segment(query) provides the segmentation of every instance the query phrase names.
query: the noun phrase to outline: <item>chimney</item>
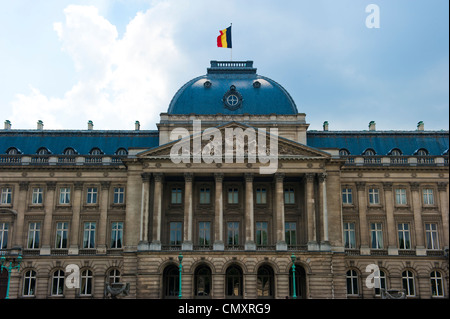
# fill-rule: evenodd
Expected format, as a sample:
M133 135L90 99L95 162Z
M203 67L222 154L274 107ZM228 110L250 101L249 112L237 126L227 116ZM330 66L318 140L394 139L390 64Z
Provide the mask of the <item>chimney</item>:
M376 129L376 125L375 121L371 121L369 124L369 130L371 131L375 131Z
M7 130L11 129L11 122L8 120L6 120L4 124L4 129Z
M417 130L420 131L424 131L424 123L423 121L419 121L417 125Z
M88 130L93 130L93 126L94 126L92 121L90 119L88 122Z
M140 123L141 122L137 121L135 123L135 130L138 131L140 130Z
M329 124L328 121L325 121L323 124L323 131L328 131Z
M37 130L43 130L43 127L44 125L42 120L38 120L37 125Z

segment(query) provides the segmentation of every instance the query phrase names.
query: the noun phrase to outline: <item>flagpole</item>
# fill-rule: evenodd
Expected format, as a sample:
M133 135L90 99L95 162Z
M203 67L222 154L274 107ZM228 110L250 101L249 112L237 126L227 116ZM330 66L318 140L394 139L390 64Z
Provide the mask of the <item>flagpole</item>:
M230 62L232 62L232 46L230 49ZM230 23L230 29L232 27L232 23Z

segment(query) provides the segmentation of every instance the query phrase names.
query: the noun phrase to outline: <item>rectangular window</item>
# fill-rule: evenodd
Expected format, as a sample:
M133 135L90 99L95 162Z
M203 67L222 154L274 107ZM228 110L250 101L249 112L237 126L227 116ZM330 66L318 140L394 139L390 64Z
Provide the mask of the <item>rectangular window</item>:
M228 203L231 204L238 204L238 189L236 188L229 188L228 191Z
M0 223L0 249L5 249L7 248L8 238L8 234L9 224L7 223Z
M55 248L63 249L61 248L67 248L68 228L68 222L57 222L56 227Z
M232 247L240 245L239 244L239 222L228 222L227 225L227 245Z
M266 204L267 202L267 193L265 188L256 188L256 204Z
M375 188L370 188L369 191L369 203L372 204L378 204L380 203L379 198L379 189Z
M95 248L95 237L96 223L94 222L85 222L84 225L84 231L83 244L83 248L87 249L94 248Z
M268 244L268 223L266 222L256 222L256 244L259 246L267 246Z
M31 249L35 249L39 248L40 230L40 222L30 222L29 225L28 233L27 248Z
M344 224L344 240L345 248L351 249L356 248L355 229L355 223L347 222L345 223Z
M295 193L293 188L285 188L284 193L284 204L295 204Z
M426 205L434 205L434 202L433 189L423 189L423 203Z
M210 239L210 222L199 222L199 246L205 247L209 247L211 242Z
M407 204L406 193L406 189L396 189L395 192L396 200L396 204L399 205L405 205Z
M409 228L409 224L405 223L399 223L398 226L398 237L399 249L411 249L410 232Z
M294 222L286 222L285 225L285 238L286 244L292 246L297 245L296 234L296 223Z
M1 191L0 204L11 204L12 202L12 188L6 187L4 189L3 187Z
M182 202L182 189L180 188L172 188L171 193L171 203L174 204L181 204Z
M210 189L208 188L200 188L200 204L210 204Z
M43 188L39 187L35 187L37 188L33 188L32 195L32 204L42 204L43 202Z
M376 249L382 249L383 247L383 241L382 224L380 223L372 223L370 224L371 234L371 248Z
M426 235L427 245L427 249L439 249L438 234L437 228L437 224L427 224L429 223L425 224L426 228Z
M121 248L122 248L123 240L123 222L114 222L112 223L111 234L111 243L110 248L116 249Z
M114 190L114 204L123 204L124 202L124 187L115 187Z
M169 244L172 246L176 246L181 245L182 241L182 222L170 222L170 233Z
M70 202L70 188L68 187L61 187L60 190L60 195L59 204L69 204Z
M97 202L97 188L95 187L90 187L88 188L87 189L87 194L86 203L89 204L96 204Z
M343 188L342 191L342 203L345 204L353 204L352 197L352 189L350 188Z

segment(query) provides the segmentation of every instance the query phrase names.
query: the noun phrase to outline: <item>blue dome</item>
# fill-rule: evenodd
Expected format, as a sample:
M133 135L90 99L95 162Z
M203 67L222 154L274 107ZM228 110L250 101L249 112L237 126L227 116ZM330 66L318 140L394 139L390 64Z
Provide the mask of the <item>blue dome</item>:
M247 113L254 115L283 114L298 114L297 108L293 100L287 91L280 85L276 82L266 77L257 75L252 61L238 62L227 62L211 61L211 68L208 68L206 75L195 78L184 85L174 96L169 106L168 114L225 114L230 115Z

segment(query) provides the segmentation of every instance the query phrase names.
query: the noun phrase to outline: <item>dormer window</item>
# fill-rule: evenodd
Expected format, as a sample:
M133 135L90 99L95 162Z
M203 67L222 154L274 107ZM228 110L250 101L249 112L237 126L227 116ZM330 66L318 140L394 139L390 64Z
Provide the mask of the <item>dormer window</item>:
M339 151L339 155L342 156L349 156L350 154L350 153L347 149L343 148L345 149L340 149Z
M363 154L363 155L368 156L374 156L376 154L374 150L370 148L369 148L365 150Z
M90 152L90 155L101 155L104 153L98 148L97 147L93 148Z
M38 149L36 153L39 155L47 155L52 153L45 147L42 147Z
M21 153L18 149L14 147L11 147L7 149L6 154L9 155L17 155Z
M427 150L423 148L422 148L420 149L416 152L417 157L418 156L428 156L428 154L429 154Z
M393 148L395 149L392 149L388 155L395 156L401 156L402 154L401 150L397 148Z
M73 149L74 148L69 147L67 148L63 151L64 156L65 155L74 155L78 153Z
M124 156L128 155L127 154L127 150L124 148L120 148L118 149L117 150L115 154L117 155Z

